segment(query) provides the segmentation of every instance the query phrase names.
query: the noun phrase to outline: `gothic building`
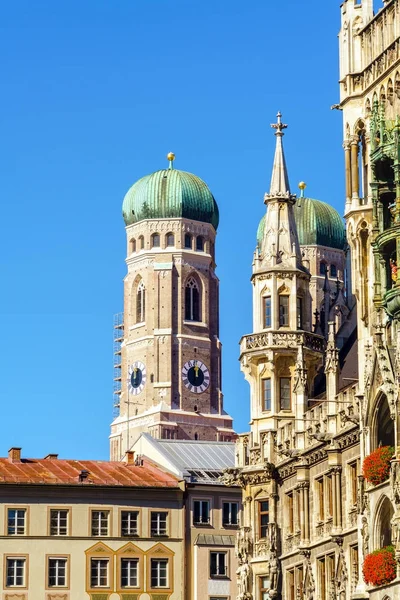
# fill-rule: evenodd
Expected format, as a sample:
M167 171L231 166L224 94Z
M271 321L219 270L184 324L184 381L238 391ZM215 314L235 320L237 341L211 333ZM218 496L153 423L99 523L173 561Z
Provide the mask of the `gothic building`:
M230 441L235 438L231 417L224 411L221 384L221 344L219 338L219 283L215 271L215 241L219 218L218 206L207 185L197 176L174 168L174 154L168 154L169 167L143 177L130 188L123 201L123 215L126 226L127 242L127 274L124 281L124 313L116 317L114 330L115 384L114 394L117 413L111 427L111 459L119 460L143 431L156 438Z
M340 220L330 207L322 218L317 201L291 195L282 144L284 127L279 114L275 125L276 149L271 186L264 199L268 209L258 231L258 243L253 262L253 332L241 339L241 368L250 385L251 431L238 438L236 467L225 472L226 484L238 483L243 488L243 520L237 543L239 600L365 598L376 600L400 598L400 433L399 429L400 349L400 185L400 1L386 0L375 15L371 0L346 0L341 6L342 22L340 34L340 104L336 106L343 113L346 196L344 206L346 242ZM367 573L367 569L387 546L392 567L390 575L380 566ZM381 469L379 476L370 474L378 463ZM308 220L311 205L314 211L312 226Z

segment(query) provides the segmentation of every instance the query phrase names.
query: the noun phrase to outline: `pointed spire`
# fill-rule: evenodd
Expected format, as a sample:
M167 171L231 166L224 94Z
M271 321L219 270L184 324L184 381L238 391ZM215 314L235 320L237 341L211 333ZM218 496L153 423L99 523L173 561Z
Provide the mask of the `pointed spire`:
M283 147L282 139L284 134L283 130L287 128L287 124L282 123L282 114L278 111L276 124L271 124L271 127L276 130L275 134L276 138L276 147L269 195L273 196L290 195L290 189L288 176Z

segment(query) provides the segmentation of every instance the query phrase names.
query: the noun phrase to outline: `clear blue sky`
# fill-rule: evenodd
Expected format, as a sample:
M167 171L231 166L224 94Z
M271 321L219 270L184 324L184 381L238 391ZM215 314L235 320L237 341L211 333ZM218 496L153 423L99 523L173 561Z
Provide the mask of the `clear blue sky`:
M274 146L272 123L279 108L290 126L284 140L292 188L305 179L308 194L331 203L342 212L343 196L341 113L329 109L339 99L337 35L340 25L339 0L289 0L285 2L224 0L67 0L12 0L0 6L1 99L0 128L1 199L0 266L2 289L0 300L1 338L1 456L13 445L22 445L24 456L41 456L58 451L62 457L107 458L109 426L112 416L112 314L122 310L122 282L125 272L125 235L120 206L126 190L141 176L166 166L166 152L176 152L176 167L195 173L207 182L219 203L221 219L217 242L218 275L221 281L221 336L223 344L223 385L226 409L233 415L237 431L247 430L250 392L238 367L238 343L241 336L252 331L252 315L250 273L257 225L264 211L263 196L269 185Z

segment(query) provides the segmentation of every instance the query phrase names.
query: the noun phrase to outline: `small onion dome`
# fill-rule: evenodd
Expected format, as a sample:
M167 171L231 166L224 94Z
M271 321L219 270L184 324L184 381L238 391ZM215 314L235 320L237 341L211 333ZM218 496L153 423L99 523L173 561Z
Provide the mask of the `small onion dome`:
M343 250L345 246L345 227L341 216L333 207L328 204L318 200L304 197L300 197L297 201L293 208L299 241L300 245L308 246L311 245L318 245ZM260 248L263 239L265 227L265 214L261 220L257 232L257 242Z
M175 218L183 218L212 224L216 231L219 221L219 213L217 204L211 192L205 182L193 174L172 168L172 154L167 156L170 161L170 168L157 171L138 180L129 190L124 198L122 210L125 224L130 225L144 219Z

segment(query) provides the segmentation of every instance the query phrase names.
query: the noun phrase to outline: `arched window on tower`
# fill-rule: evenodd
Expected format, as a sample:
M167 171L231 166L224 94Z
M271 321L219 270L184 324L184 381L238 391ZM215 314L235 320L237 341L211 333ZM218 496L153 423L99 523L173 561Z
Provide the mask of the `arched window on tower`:
M160 236L158 233L154 233L152 236L152 246L153 248L158 247L160 247Z
M175 241L174 234L170 232L166 234L166 247L172 247L175 245Z
M200 306L200 292L198 283L194 277L190 277L187 282L185 288L185 320L190 321L194 321L198 322L201 321Z
M384 446L394 446L394 422L391 416L388 401L386 395L382 394L378 403L375 418L374 428L375 430L375 447Z
M131 238L129 243L130 249L130 253L132 253L136 252L136 240L133 238Z
M137 288L136 297L136 323L143 323L145 320L145 286L143 280L140 280Z
M185 234L184 240L184 244L186 249L192 249L192 236L189 234Z
M321 261L320 264L320 270L319 268L320 275L325 275L327 270L327 264L323 261Z
M204 251L204 239L202 236L198 236L196 239L196 250L199 251Z
M139 247L140 249L144 249L144 237L142 234L138 239L139 243Z
M336 265L332 264L331 263L330 270L330 276L333 277L337 277L337 269Z

